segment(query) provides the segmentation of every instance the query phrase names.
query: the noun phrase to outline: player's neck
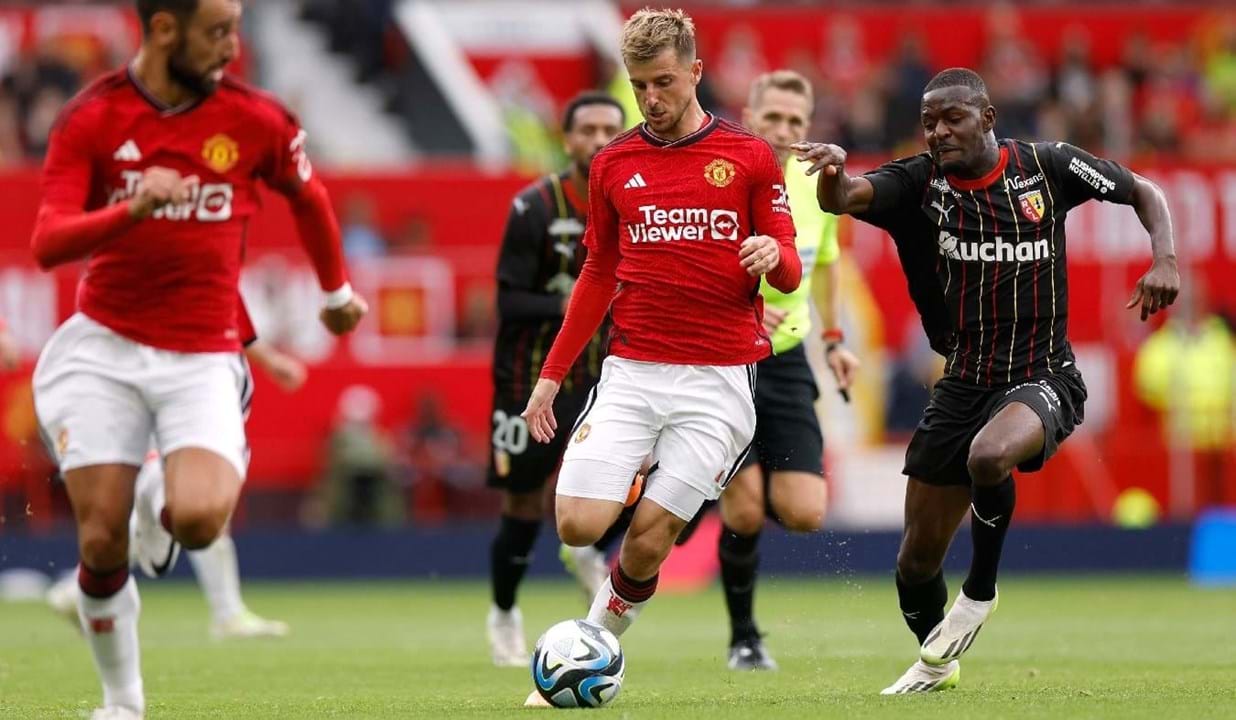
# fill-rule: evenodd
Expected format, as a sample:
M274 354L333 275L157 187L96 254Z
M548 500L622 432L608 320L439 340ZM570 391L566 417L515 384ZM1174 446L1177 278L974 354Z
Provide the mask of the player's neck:
M145 92L168 107L173 108L197 99L197 94L175 81L168 72L166 59L158 58L143 48L131 64L131 71Z
M674 142L701 129L706 121L707 115L700 105L697 99L694 98L675 127L665 134L658 134L663 140Z
M568 172L568 179L572 187L582 201L586 204L588 200L589 181L586 173L582 172L573 162Z
M970 179L982 178L995 169L1001 160L1001 154L999 144L992 139L985 143L975 168L957 173L957 178Z

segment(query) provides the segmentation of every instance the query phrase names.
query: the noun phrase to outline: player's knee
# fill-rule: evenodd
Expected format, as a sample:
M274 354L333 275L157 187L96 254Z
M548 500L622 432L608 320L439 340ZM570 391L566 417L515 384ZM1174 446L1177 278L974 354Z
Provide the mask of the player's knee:
M79 552L81 561L89 568L113 568L126 565L128 561L128 530L127 523L116 527L110 527L101 523L83 524L79 529Z
M603 534L606 528L594 522L589 518L559 513L557 519L557 531L562 542L569 546L580 547L590 545L598 541Z
M775 508L779 520L783 527L791 532L802 533L816 532L824 527L825 509L823 502L815 505L793 505L783 508Z
M1008 474L1010 469L1008 462L1008 451L1007 444L997 439L990 439L981 435L975 439L971 445L967 461L967 468L972 481L981 485L999 484Z
M194 550L207 547L221 534L227 522L230 508L209 506L205 505L180 511L170 511L172 535L187 549Z
M757 503L743 501L736 498L732 503L727 497L723 502L724 508L723 516L725 527L740 535L753 535L761 530L765 517L764 508Z

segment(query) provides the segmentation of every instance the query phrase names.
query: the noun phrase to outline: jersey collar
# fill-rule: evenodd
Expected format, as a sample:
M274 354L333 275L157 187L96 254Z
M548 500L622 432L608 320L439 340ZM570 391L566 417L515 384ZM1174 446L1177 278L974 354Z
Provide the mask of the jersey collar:
M1002 145L1000 149L999 159L995 167L982 177L975 179L963 179L950 175L946 176L948 183L956 189L969 191L982 189L987 187L1004 174L1009 155L1007 147Z
M683 137L673 141L662 138L652 133L645 121L639 125L639 134L652 146L666 148L687 146L703 139L718 125L719 119L711 113L705 112L705 122L699 129Z
M164 117L186 113L195 108L204 101L205 96L200 96L176 106L170 106L157 98L142 84L134 72L131 64L126 67L126 76L141 97Z

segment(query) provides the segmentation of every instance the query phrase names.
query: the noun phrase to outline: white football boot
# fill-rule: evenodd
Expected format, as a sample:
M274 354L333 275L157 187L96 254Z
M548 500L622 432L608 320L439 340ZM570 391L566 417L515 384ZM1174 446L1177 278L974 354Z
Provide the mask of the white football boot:
M144 720L144 715L124 706L109 706L96 709L91 713L90 720Z
M211 635L214 640L263 638L279 638L286 637L290 631L288 624L281 621L266 619L246 609L224 620L213 622L211 626Z
M882 695L921 693L948 690L957 686L960 678L960 665L958 661L953 661L941 666L929 665L920 660L914 663L898 680L881 692Z
M984 624L996 610L998 603L998 591L991 601L976 601L967 597L963 590L944 619L929 633L921 648L920 657L927 664L941 666L958 659L970 648Z
M526 645L521 612L516 606L507 611L502 611L496 606L491 606L487 619L487 633L491 648L493 663L498 667L527 667L530 661Z
M539 708L551 708L553 707L535 688L524 702L524 707Z
M158 578L168 573L174 567L180 552L180 545L162 525L160 515L163 503L163 476L160 460L147 461L139 472L135 491L134 512L131 519L130 554L146 576L153 578Z
M585 603L589 606L610 574L610 568L604 553L592 546L574 547L562 543L559 553L560 559L565 567L577 581L585 597Z

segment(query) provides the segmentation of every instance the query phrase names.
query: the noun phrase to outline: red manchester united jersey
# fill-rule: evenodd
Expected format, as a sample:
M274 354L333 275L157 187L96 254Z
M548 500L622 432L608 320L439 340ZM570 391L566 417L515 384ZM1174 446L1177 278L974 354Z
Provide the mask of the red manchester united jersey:
M170 168L191 180L191 197L183 204L165 206L143 221L113 218L120 226L91 254L78 290L78 310L120 334L146 345L184 352L229 351L239 349L237 285L246 225L258 208L257 181L261 180L294 199L315 185L305 150L305 136L294 117L271 97L225 77L215 93L178 108L166 107L144 90L127 68L99 79L67 105L53 131L44 170L41 221L49 214L93 211L119 204L135 196L145 169L155 166ZM324 289L335 289L346 281L338 249L327 242L316 254L310 247Z
M770 283L795 288L802 271L794 247L795 234L781 169L770 144L740 126L710 116L702 128L676 141L665 141L648 132L643 125L615 139L593 161L590 172L589 221L585 238L594 268L613 262L617 286L612 298L613 327L609 352L628 359L676 364L729 365L752 363L769 355L770 343L761 323L762 305L758 293L759 278L750 276L740 264L739 247L750 235L768 235L778 240L782 265L769 275ZM544 376L552 378L575 358L569 342L547 360ZM574 293L592 290L586 281Z

